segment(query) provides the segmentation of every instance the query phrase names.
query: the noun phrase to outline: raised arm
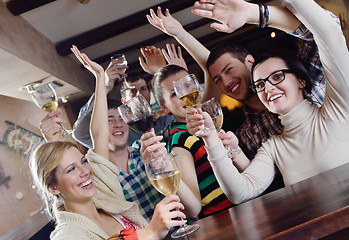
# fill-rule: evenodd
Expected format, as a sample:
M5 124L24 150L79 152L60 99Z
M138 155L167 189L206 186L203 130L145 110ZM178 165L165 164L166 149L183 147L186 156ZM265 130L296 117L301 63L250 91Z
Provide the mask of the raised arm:
M322 110L325 118L336 118L347 121L349 110L348 104L349 100L349 70L347 66L349 59L349 55L346 41L340 26L332 15L333 15L320 7L316 2L308 0L301 1L297 0L289 1L283 0L283 2L290 11L292 11L313 34L316 43L319 49L320 58L327 79L326 88L326 93Z
M107 100L106 93L106 89L104 73L102 66L90 60L86 54L80 52L77 47L73 45L72 50L75 55L80 62L92 73L93 73L96 79L95 97L94 106L91 119L90 130L93 142L93 146L94 152L102 156L107 159L109 159L109 151L108 147L109 139L108 116Z
M165 10L165 16L162 12L159 6L156 14L153 9L150 9L150 15L147 15L147 18L150 24L159 29L165 33L173 37L183 46L199 65L204 72L205 82L205 90L203 98L203 102L213 97L214 97L219 101L221 93L219 88L212 80L206 68L206 64L208 57L210 53L208 49L204 46L188 32L182 26L177 20L172 17L168 9Z
M79 113L78 118L74 124L73 129L74 129L73 134L74 139L86 147L92 150L93 146L92 141L90 133L90 126L91 116L94 104L95 94L93 94L85 105L80 109ZM124 69L128 67L120 64L119 66L118 61L111 61L105 71L105 80L106 94L108 94L114 87L116 81L121 81L122 77L128 76L124 73Z
M195 8L191 11L197 15L218 21L220 23L212 23L211 27L219 31L231 33L247 23L252 24L259 24L259 6L256 4L249 3L243 0L219 0L215 1L205 0L202 0L195 2ZM274 6L268 6L269 12L269 26L288 32L292 32L296 30L301 23L287 8Z

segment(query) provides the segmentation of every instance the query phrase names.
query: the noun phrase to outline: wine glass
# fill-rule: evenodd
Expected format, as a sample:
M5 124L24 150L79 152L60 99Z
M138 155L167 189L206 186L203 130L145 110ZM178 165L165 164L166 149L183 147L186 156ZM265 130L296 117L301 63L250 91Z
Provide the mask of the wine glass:
M215 128L218 131L216 132L220 132L221 129L223 124L223 112L219 102L214 98L211 98L211 99L205 102L200 104L201 109L209 114L213 121ZM234 153L229 147L226 147L227 153L229 158L233 158L231 157L235 154Z
M127 66L128 63L125 55L123 54L116 54L111 57L112 62L113 61L118 61L117 65L122 66ZM132 86L131 88L127 82L125 77L123 75L122 77L123 83L126 89L135 88ZM127 72L125 67L123 70L122 68L123 73Z
M174 90L176 94L179 98L186 106L191 107L195 107L195 105L199 103L200 99L200 86L195 75L193 74L189 74L185 76L174 81L173 82L174 86Z
M132 98L124 104L118 107L118 110L120 115L124 121L126 123L133 129L138 132L145 133L149 131L150 131L153 126L153 113L151 108L148 102L143 96L143 95L140 94Z
M27 90L30 95L31 93L31 96L35 104L40 108L45 111L50 112L55 110L58 106L58 100L57 95L51 83L46 83L48 84L32 84L27 86ZM72 133L73 132L72 130L68 130L60 123L59 123L61 126L63 131L62 134L63 137Z
M154 188L162 194L166 196L169 194L176 194L179 187L180 181L180 171L178 166L173 155L169 154L166 157L154 159L148 162L146 162L145 167L147 175ZM177 238L185 236L192 233L197 230L201 226L198 224L193 224L189 225L185 224L181 225L179 229L171 234L171 238Z
M176 94L183 103L188 107L196 107L200 100L200 86L198 81L195 75L193 74L189 74L185 76L174 81L173 82L174 86L174 90ZM200 131L195 134L198 136L200 136L209 130L203 125L200 130Z

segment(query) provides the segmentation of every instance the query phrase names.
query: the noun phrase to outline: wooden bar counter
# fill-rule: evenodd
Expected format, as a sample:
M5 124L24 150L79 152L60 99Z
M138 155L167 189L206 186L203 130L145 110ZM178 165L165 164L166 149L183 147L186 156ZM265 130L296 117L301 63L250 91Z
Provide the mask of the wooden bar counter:
M200 225L200 229L185 239L201 240L240 239L256 240L261 239L293 239L297 240L302 239L349 239L349 163L293 185L256 198L224 211L197 221Z

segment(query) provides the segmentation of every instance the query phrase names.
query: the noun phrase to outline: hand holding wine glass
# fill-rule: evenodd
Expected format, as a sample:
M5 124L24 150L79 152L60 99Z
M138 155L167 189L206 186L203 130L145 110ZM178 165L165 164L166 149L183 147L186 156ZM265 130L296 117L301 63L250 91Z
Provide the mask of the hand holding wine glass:
M223 112L219 102L214 98L211 99L201 104L200 106L202 110L203 111L208 113L212 119L216 129L218 133L222 131L221 130L223 123ZM238 152L231 149L240 149L238 146L238 140L237 138L233 133L231 137L231 134L230 134L225 133L222 129L223 133L219 135L223 136L223 140L221 137L222 142L227 150L228 157L231 158ZM233 148L230 146L234 146Z
M169 154L161 158L156 158L146 163L146 172L148 177L155 189L156 189L161 193L166 196L170 194L176 194L179 187L180 181L180 173L179 168L175 160L174 156ZM197 230L200 226L197 224L189 225L185 224L181 225L179 229L171 234L171 238L177 238L185 236Z
M58 100L57 95L51 83L48 83L44 84L32 84L27 86L28 93L30 93L33 100L36 105L43 110L48 112L52 112L58 108ZM60 126L61 126L63 131L62 133L62 137L66 136L72 133L74 131L65 129L63 125L59 122Z
M125 54L116 54L112 56L111 59L112 62L116 62L116 64L123 72L124 74L126 71L128 62L127 61ZM133 86L129 86L128 82L127 82L125 77L123 76L121 76L123 83L124 87L125 85L126 89L129 89L134 88Z

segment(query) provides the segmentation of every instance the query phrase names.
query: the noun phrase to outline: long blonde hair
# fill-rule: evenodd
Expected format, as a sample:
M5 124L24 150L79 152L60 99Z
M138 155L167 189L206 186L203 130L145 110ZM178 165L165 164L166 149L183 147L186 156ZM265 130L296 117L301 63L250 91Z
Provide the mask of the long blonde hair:
M33 153L30 159L30 169L33 180L39 195L44 199L47 214L53 219L55 219L55 213L58 207L60 207L63 203L59 197L59 196L54 195L48 191L49 186L58 182L55 175L56 169L60 162L62 158L65 151L66 150L72 147L75 147L79 149L77 145L71 142L65 141L56 141L52 142L45 143L36 148Z

